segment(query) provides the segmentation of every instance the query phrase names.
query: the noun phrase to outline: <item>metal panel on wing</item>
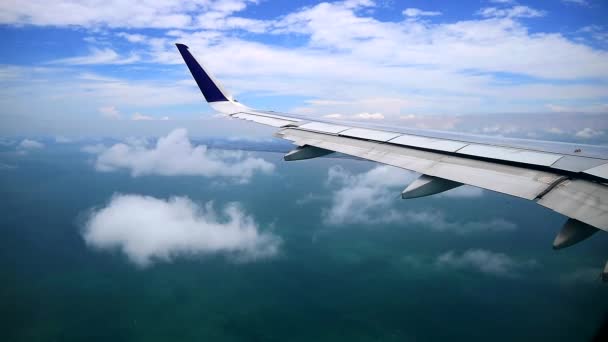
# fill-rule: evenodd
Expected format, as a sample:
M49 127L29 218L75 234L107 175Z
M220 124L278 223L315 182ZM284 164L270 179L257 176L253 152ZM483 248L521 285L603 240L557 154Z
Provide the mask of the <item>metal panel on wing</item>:
M558 161L551 165L551 167L556 169L561 170L573 172L581 172L586 170L591 169L606 163L606 160L603 159L579 156L564 155L563 157L558 160Z
M340 133L340 135L358 138L362 139L378 141L385 142L397 137L401 135L400 133L389 132L385 131L369 129L359 128L352 128L347 130Z
M571 217L603 230L608 230L608 186L598 183L577 179L572 180L567 180L561 183L536 202L542 205L566 216Z
M300 125L299 128L308 130L321 132L333 134L337 134L350 128L352 127L323 123L319 122L311 122L303 125Z
M546 166L550 166L562 157L562 155L527 150L488 145L470 144L458 151L459 154L464 154L479 157L529 164Z
M604 179L608 179L608 163L606 163L592 168L585 171L585 173L599 177Z
M468 144L462 142L450 140L437 139L424 137L420 136L410 135L401 135L389 141L391 143L407 146L410 146L435 150L449 152L455 152L460 149L466 146Z

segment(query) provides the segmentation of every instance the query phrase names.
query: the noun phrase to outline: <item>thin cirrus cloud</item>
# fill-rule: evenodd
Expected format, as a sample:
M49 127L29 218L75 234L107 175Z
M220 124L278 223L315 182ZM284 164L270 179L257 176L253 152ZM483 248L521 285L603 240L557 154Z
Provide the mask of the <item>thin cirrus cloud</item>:
M237 203L227 204L219 213L211 202L204 205L199 204L186 197L173 197L165 200L147 196L118 194L113 196L106 206L92 210L85 223L82 235L87 245L100 250L118 250L128 257L130 261L139 267L146 267L156 262L170 262L178 258L214 255L225 255L239 261L251 261L275 256L279 251L281 239L274 234L261 231L257 223Z
M496 218L486 221L457 222L451 221L440 211L428 209L419 211L403 210L395 209L395 204L402 200L398 198L399 191L415 178L415 173L388 166L378 166L366 172L354 174L339 165L329 168L326 185L333 188L330 197L330 204L324 211L322 217L324 224L336 226L352 224L402 223L406 225L415 225L434 232L444 232L458 234L468 234L482 232L508 232L516 230L517 226L513 223L500 218ZM483 191L470 187L463 187L463 190L455 189L445 192L441 196L471 198L483 196ZM300 200L299 204L305 204L313 199L314 194L310 194L305 198Z
M255 173L261 173L268 174L274 172L274 164L240 151L212 150L203 145L193 145L190 141L186 129L175 129L166 136L160 138L152 145L146 141L136 140L130 140L123 143L119 143L107 148L101 148L97 146L91 146L82 151L89 153L98 152L95 163L96 170L103 172L111 172L121 170L128 170L133 177L148 175L155 175L172 176L185 175L209 177L223 177L235 180L240 183L247 183Z
M119 65L122 64L131 64L139 61L140 57L135 54L131 54L127 57L121 56L115 51L109 48L99 49L93 48L89 55L74 57L59 59L49 62L49 64L85 65L115 64Z
M442 14L441 12L437 11L427 11L416 8L407 8L402 12L405 16L410 17L431 16L438 16Z

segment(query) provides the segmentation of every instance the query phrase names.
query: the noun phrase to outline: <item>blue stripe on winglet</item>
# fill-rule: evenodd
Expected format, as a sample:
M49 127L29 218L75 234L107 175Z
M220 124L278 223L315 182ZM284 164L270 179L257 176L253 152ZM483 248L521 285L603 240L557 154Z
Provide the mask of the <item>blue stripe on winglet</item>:
M188 50L189 49L186 45L177 43L176 45L185 62L189 69L199 88L207 101L208 102L229 101L209 76Z

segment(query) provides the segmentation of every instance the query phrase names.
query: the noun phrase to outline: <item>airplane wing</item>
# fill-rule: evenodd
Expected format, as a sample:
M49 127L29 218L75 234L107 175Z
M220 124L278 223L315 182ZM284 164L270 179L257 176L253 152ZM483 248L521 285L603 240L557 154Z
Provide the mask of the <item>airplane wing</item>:
M533 201L568 217L567 221L555 238L553 246L558 249L573 245L600 230L608 231L608 158L601 153L584 154L568 145L558 145L559 149L551 149L544 145L527 141L513 143L497 142L473 136L440 133L433 131L405 131L394 128L376 128L364 127L360 124L348 124L318 120L311 120L301 116L252 109L236 101L201 65L192 55L186 45L175 44L206 100L213 109L230 117L258 123L278 128L274 136L294 142L296 148L284 156L285 161L290 161L314 158L337 152L417 172L423 175L402 191L402 198L415 198L439 193L466 184ZM602 278L608 281L608 262Z

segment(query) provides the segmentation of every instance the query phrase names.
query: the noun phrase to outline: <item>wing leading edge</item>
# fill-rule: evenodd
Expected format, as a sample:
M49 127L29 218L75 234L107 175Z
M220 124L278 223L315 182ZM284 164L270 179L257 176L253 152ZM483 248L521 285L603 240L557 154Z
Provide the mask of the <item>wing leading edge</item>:
M324 121L313 121L293 115L255 110L240 103L227 93L217 80L210 75L192 55L186 45L176 44L179 51L206 100L213 109L228 116L279 128L275 136L291 141L298 147L283 158L288 161L314 158L337 152L421 173L421 177L408 186L402 193L402 198L412 198L432 195L465 184L530 200L564 215L569 218L557 235L553 244L554 249L564 248L583 240L599 230L608 231L608 158L581 156L572 151L568 153L549 152L532 147L484 143L469 140L465 137L444 138L431 131L414 134L406 134L391 130L369 128ZM601 279L608 280L608 262Z

